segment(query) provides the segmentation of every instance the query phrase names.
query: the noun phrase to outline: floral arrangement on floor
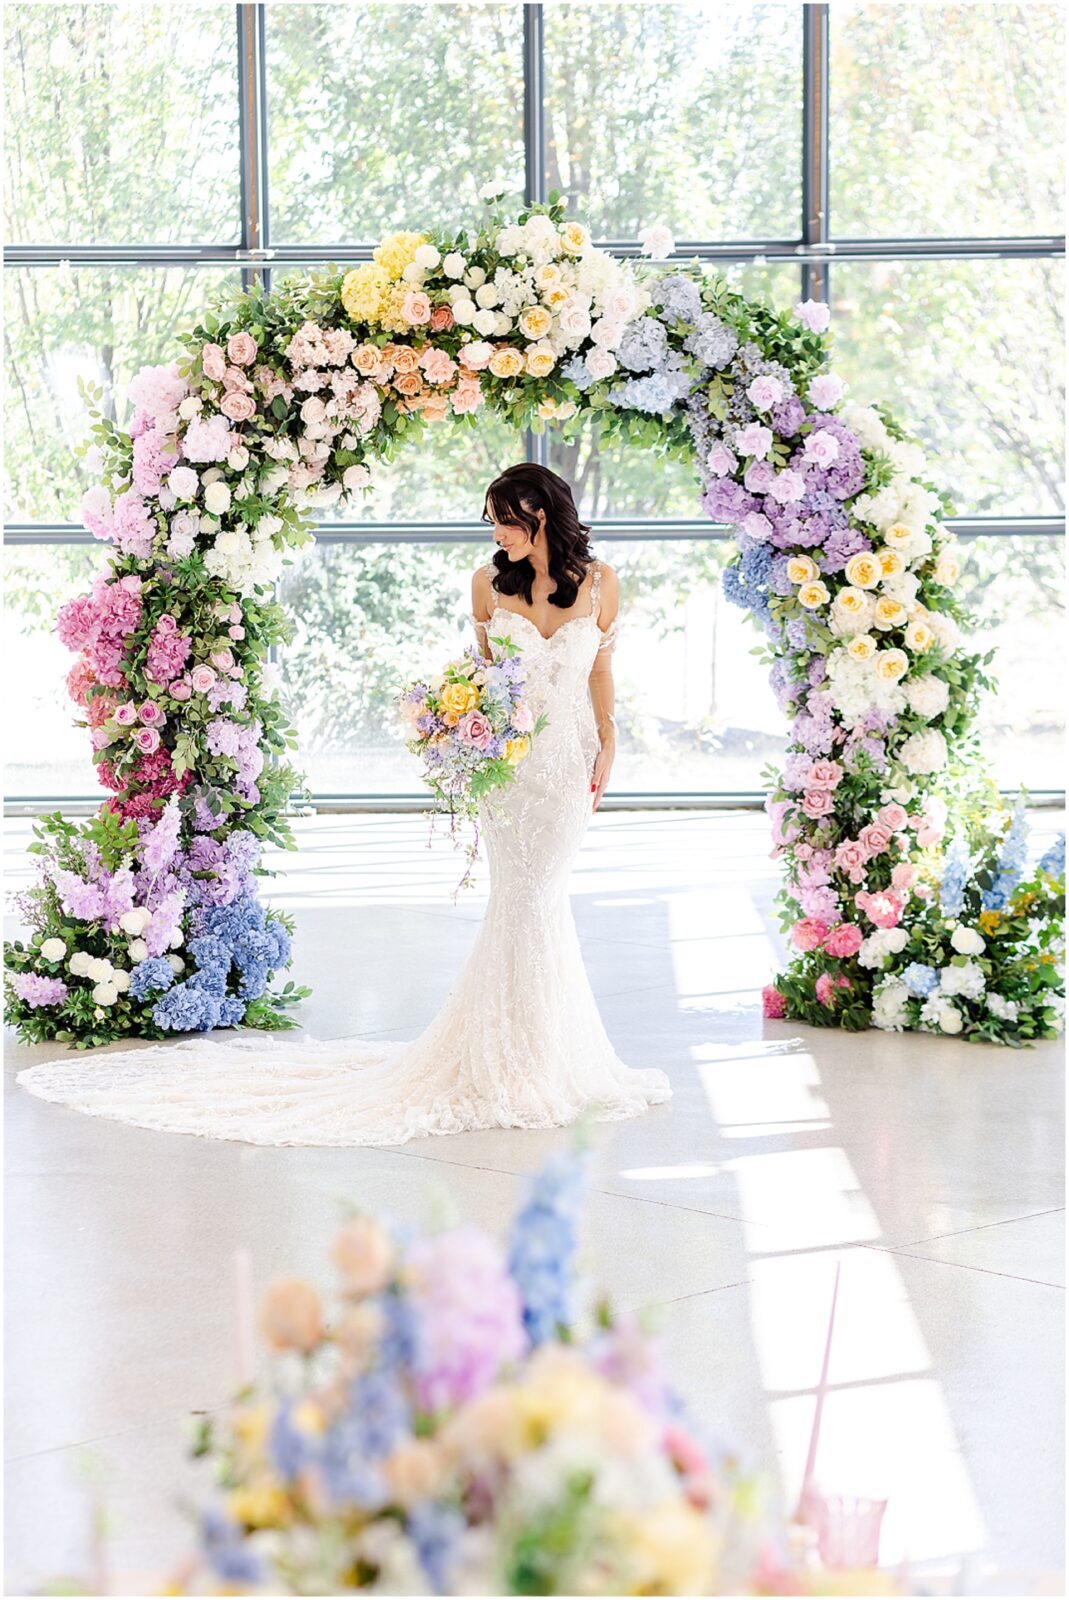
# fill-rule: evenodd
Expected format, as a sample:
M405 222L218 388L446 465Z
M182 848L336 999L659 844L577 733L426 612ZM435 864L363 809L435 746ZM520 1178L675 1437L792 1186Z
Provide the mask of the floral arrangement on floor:
M510 638L490 638L492 654L489 661L472 645L427 681L417 680L405 687L398 702L411 736L406 747L423 761L422 777L440 806L449 815L451 835L457 844L459 823L472 822L473 834L466 848L467 869L457 889L470 885L479 842L478 822L480 810L489 797L514 781L516 768L529 756L534 739L548 723L545 715L535 716L525 697L526 675L523 653Z
M329 1321L320 1292L305 1280L272 1283L262 1301L261 1328L276 1357L269 1383L246 1388L223 1419L198 1423L194 1453L214 1460L219 1490L200 1517L199 1550L167 1591L177 1593L276 1593L544 1594L897 1593L889 1575L870 1567L851 1574L822 1572L804 1528L789 1531L761 1509L757 1483L728 1455L708 1448L671 1386L657 1338L601 1303L591 1318L577 1322L573 1279L583 1166L562 1155L534 1179L504 1248L492 1235L466 1224L425 1236L397 1233L363 1213L343 1225L331 1252L339 1280L339 1308Z
M1058 901L1045 885L989 946L984 1006L899 1003L896 983L921 952L935 957L932 898L946 854L964 851L981 875L1004 832L1003 809L986 790L971 726L988 659L964 649L949 505L930 480L922 450L885 408L844 403L845 386L829 368L828 307L808 300L783 313L735 294L698 264L658 266L675 248L666 227L643 230L643 261L618 260L598 248L558 195L506 218L495 189L489 218L477 233L394 232L359 266L286 276L271 290L221 291L181 340L182 357L134 376L125 428L104 415L102 391L87 389L95 421L87 461L101 477L82 500L84 524L109 547L109 570L60 611L59 635L79 656L67 680L91 739L108 812L148 829L176 795L181 849L226 850L233 832L290 845L284 812L298 779L284 758L294 743L268 656L287 635L272 589L285 559L311 539L314 511L372 487L376 466L436 425L474 426L483 406L518 427L555 425L569 438L593 415L603 436L695 462L708 515L737 527L738 552L726 576L727 593L765 628L773 684L793 731L784 771L768 774L776 845L786 867L784 914L798 958L766 993L767 1011L838 1026L944 1027L959 1010L963 1035L1019 1043L1054 1030L1058 941L1045 933ZM124 1032L106 1000L73 1016L57 985L77 975L42 956L38 936L7 956L16 1023L35 1039L93 1028L94 1043ZM1043 983L1022 980L1041 938ZM260 1022L284 1016L260 997ZM193 1027L219 1025L206 1007Z

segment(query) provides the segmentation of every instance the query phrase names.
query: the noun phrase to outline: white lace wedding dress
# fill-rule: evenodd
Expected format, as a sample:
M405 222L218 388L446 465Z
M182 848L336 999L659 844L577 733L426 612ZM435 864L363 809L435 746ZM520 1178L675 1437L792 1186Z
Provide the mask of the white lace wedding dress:
M611 649L617 627L599 628L600 566L596 564L589 591L592 610L561 623L548 639L521 614L496 606L487 625L491 636L510 636L526 655L531 708L549 719L511 785L482 813L481 830L490 871L490 895L476 942L453 990L426 1029L413 1041L331 1040L249 1031L215 1037L195 1036L121 1052L77 1053L24 1069L17 1082L34 1094L90 1114L151 1128L266 1145L393 1146L421 1136L490 1128L542 1128L566 1125L586 1114L599 1121L635 1116L672 1095L667 1076L657 1069L630 1069L617 1056L603 1026L584 966L567 889L569 871L592 811L591 774L599 745L587 681L598 649Z

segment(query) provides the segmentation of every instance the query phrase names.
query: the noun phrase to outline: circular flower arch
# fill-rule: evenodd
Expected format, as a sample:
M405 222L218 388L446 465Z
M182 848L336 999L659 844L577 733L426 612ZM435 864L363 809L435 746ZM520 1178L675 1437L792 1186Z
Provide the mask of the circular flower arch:
M84 524L110 547L107 571L59 612L58 634L78 656L67 683L88 728L105 800L97 817L77 828L53 816L39 825L40 882L21 902L33 935L6 949L9 1012L24 1037L94 1045L119 1037L235 1025L285 1026L301 988L271 986L290 961L291 923L261 905L255 887L263 843L292 844L284 813L299 778L285 758L295 742L268 658L287 630L273 587L290 553L311 540L314 511L370 489L378 465L449 419L458 427L486 409L519 427L553 425L570 437L592 416L604 436L694 461L706 514L736 531L724 589L763 629L773 688L791 729L785 765L767 774L774 850L785 866L781 905L793 952L787 970L764 991L765 1013L854 1028L925 1029L1018 1043L1056 1030L1063 867L1053 851L1026 877L1023 809L1004 811L971 732L987 660L965 646L949 502L931 481L923 452L886 408L850 403L830 361L827 306L800 302L789 314L743 297L693 263L663 265L674 246L666 228L646 229L643 261L621 261L596 248L557 194L510 219L496 206L478 233L394 232L367 262L217 297L181 341L179 359L139 371L129 386L131 417L124 429L104 415L102 391L87 389L94 433L86 454L100 481L83 497Z

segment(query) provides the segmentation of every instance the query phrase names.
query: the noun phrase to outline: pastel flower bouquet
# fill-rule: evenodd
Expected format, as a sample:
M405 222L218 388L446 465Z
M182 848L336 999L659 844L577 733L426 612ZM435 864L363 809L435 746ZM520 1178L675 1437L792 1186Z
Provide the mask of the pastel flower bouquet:
M409 683L399 698L399 706L412 735L406 742L409 750L423 761L422 777L441 809L448 813L454 844L463 819L474 824L474 835L466 847L467 869L458 889L470 884L478 849L478 816L492 795L514 782L517 767L528 758L535 738L548 723L545 714L536 717L526 696L526 674L522 650L508 637L491 637L492 657L488 660L472 645L434 677Z
M193 1454L213 1460L220 1490L199 1516L199 1550L167 1588L170 1593L296 1593L704 1595L726 1593L897 1593L889 1575L871 1567L852 1575L822 1571L810 1541L763 1510L758 1482L730 1452L706 1444L670 1383L658 1340L632 1316L617 1316L602 1302L590 1318L576 1320L574 1274L583 1167L575 1157L561 1155L534 1179L504 1246L479 1228L463 1225L426 1235L393 1230L360 1212L343 1224L332 1250L339 1286L337 1311L329 1319L318 1288L298 1278L273 1283L262 1299L261 1328L276 1357L269 1383L244 1388L227 1414L197 1424Z

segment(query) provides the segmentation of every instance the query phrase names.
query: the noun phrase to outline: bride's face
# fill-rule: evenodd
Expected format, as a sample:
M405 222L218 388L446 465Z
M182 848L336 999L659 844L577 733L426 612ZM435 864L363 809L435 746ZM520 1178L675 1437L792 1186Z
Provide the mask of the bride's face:
M493 536L496 544L505 551L510 561L516 562L529 556L535 548L534 542L527 528L519 524L500 523L495 520L493 527ZM540 509L537 514L540 535L544 535L545 523L545 511Z

